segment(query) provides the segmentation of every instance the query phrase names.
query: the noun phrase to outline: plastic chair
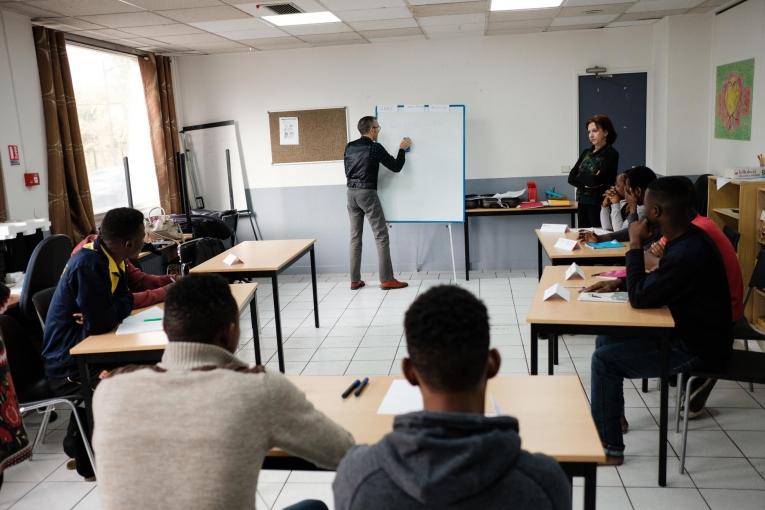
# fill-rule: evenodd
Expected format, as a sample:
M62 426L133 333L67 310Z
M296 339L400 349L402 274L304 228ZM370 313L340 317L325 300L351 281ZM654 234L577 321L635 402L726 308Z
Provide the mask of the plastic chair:
M178 254L181 267L181 274L187 274L191 268L196 266L225 251L225 247L223 243L220 239L210 238L200 238L188 241L178 246Z
M37 316L32 299L33 295L39 291L51 287L55 287L70 257L73 247L72 241L67 235L51 235L44 239L36 246L31 255L27 266L19 302L19 308L24 318L31 324L37 324Z
M730 241L736 251L741 236L739 232L738 232L728 225L724 225L722 231Z

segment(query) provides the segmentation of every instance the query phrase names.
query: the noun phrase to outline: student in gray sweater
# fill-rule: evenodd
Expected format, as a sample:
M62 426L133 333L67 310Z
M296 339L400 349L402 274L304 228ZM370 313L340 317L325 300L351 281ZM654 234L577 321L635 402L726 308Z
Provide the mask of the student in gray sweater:
M522 449L517 420L509 416L485 417L484 409L487 380L497 374L500 364L499 352L489 348L489 327L486 306L468 291L455 286L438 286L421 295L406 312L405 328L409 358L402 359L402 368L407 381L420 388L425 410L395 417L393 431L376 444L351 448L338 468L333 487L336 510L494 509L499 508L546 510L571 509L571 487L564 473L554 459L540 454L532 454Z
M167 293L163 325L169 340L160 364L154 367L127 367L114 372L98 386L94 396L95 431L93 440L97 461L99 490L102 507L107 510L158 509L169 510L220 510L254 508L259 470L267 452L276 446L323 467L333 469L353 443L352 435L317 410L291 382L278 372L266 372L262 366L250 367L233 356L239 340L238 308L227 283L218 276L201 274L183 277ZM298 507L304 509L327 508L322 502L311 502Z

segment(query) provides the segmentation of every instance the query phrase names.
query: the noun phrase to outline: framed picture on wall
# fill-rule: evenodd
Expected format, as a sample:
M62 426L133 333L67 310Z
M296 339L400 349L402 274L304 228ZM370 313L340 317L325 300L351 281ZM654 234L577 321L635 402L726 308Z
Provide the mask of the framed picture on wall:
M754 59L749 59L718 66L716 74L715 117L715 138L721 139L744 140L751 140L751 121L754 68Z

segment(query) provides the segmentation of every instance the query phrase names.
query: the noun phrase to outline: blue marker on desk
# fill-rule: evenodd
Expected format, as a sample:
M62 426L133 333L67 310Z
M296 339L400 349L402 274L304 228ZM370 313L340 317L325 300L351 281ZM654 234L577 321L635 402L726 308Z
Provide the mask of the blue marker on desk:
M369 382L369 378L365 377L359 386L354 393L354 397L359 397Z
M361 380L360 382L357 378L341 395L341 399L346 399L357 387L361 385Z

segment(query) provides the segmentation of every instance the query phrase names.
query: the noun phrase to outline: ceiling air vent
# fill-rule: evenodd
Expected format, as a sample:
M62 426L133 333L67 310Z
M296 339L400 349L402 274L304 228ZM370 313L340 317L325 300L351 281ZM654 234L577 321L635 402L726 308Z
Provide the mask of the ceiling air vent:
M279 15L297 14L303 12L293 4L289 3L282 3L278 4L263 5L265 6L262 6L272 11L276 14Z

